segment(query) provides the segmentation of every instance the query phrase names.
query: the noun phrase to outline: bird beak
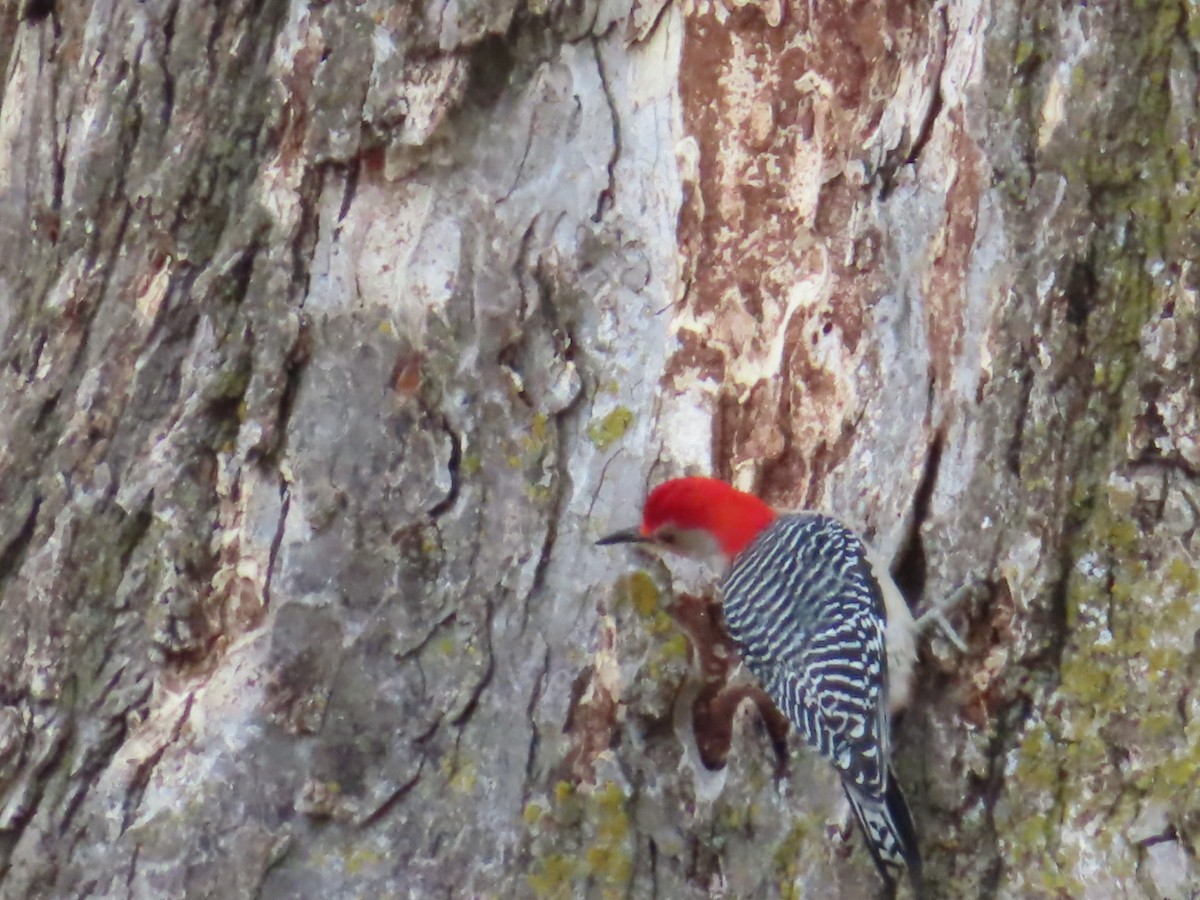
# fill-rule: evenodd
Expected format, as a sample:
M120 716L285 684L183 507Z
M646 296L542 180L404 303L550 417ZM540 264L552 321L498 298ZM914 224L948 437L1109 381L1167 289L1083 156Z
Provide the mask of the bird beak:
M596 545L601 546L612 545L622 543L652 543L652 539L642 534L638 528L634 527L612 533L596 541Z

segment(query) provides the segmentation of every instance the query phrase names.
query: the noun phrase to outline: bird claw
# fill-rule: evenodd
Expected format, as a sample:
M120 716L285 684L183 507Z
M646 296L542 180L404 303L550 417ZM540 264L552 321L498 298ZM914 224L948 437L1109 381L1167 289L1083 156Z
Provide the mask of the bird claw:
M940 629L949 642L962 654L968 654L968 646L960 635L956 632L940 608L935 608L922 615L922 620L927 616L932 617L933 621Z
M825 825L826 838L835 846L840 856L847 857L851 851L855 825L852 809L847 799L843 795L837 805L826 820Z
M916 621L917 630L922 632L931 625L936 625L946 638L959 652L964 654L968 653L968 646L961 636L957 633L945 615L945 611L958 605L983 584L979 581L969 581L958 588L945 600L922 613Z

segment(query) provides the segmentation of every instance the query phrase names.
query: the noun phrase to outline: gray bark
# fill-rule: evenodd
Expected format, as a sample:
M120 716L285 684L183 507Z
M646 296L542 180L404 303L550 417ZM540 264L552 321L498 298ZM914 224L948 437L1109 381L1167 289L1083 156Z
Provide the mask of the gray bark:
M1193 1L1027 5L982 0L710 3L253 3L8 0L0 15L0 897L868 896L879 880L844 815L833 773L798 748L778 767L774 720L725 654L713 615L713 573L592 547L598 534L635 523L646 486L681 472L715 472L781 506L828 508L864 530L885 552L917 613L946 602L969 652L927 635L913 705L896 727L897 764L916 817L935 897L1180 897L1200 894L1200 734L1194 690L1200 632L1200 315L1197 310L1200 11Z

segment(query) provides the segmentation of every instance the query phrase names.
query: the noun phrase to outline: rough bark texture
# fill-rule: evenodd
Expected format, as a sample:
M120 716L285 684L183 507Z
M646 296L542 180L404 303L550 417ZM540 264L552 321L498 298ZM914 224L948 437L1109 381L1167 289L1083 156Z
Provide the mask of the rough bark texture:
M970 644L966 655L932 634L896 747L937 897L1183 897L1200 893L1200 536L1199 8L1195 1L1017 5L1000 0L518 3L6 1L0 12L0 893L3 897L868 896L878 881L857 837L837 834L843 813L832 774L797 748L780 764L781 723L726 653L706 573L591 547L598 533L634 522L646 485L681 471L715 471L781 505L831 508L875 538L919 612L967 588L950 616Z

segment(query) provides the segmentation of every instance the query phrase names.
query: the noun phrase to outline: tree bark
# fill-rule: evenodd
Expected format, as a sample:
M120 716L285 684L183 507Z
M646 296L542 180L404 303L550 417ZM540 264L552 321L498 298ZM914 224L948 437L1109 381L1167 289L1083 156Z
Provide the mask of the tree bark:
M917 613L944 605L968 652L927 631L913 705L896 727L897 758L936 897L1182 897L1200 894L1200 700L1200 326L1198 269L1200 10L1194 2L1039 4L944 0L444 4L9 0L0 9L0 889L2 897L865 897L880 884L857 835L846 831L835 775L796 744L726 651L711 572L591 546L600 533L636 522L647 486L681 472L715 472L781 506L831 509L879 544Z

